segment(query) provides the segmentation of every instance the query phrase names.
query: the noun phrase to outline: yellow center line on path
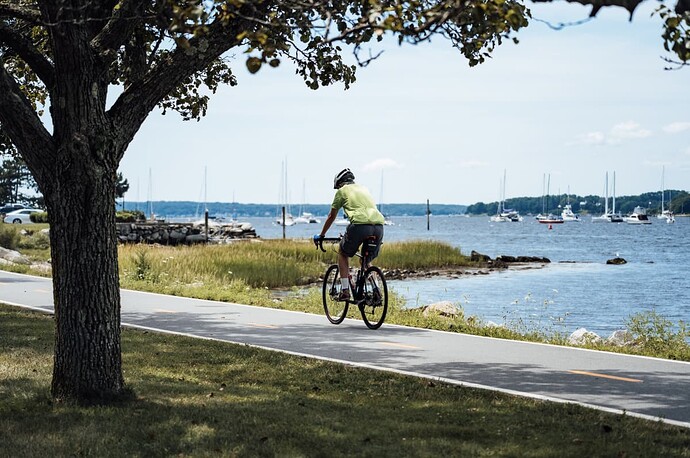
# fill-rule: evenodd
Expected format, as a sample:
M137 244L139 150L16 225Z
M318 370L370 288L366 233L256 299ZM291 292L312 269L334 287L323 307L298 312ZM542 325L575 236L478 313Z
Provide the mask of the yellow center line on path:
M155 309L154 312L161 313L175 314L179 312L176 311L169 310L163 309Z
M398 348L413 349L420 349L420 347L410 345L402 344L391 342L378 342L380 345L394 347Z
M247 323L251 326L259 328L277 329L279 328L278 326L262 324L250 322L251 323Z
M615 380L628 382L635 383L643 383L643 380L623 377L615 376L611 375L592 372L576 370L569 370L568 372L573 374L590 376L594 377L610 379Z

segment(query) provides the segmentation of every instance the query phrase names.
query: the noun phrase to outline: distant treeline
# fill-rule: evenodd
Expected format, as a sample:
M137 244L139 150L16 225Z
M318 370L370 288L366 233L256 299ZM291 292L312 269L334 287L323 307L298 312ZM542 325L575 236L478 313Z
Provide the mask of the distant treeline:
M574 212L582 214L591 214L596 215L604 212L604 197L594 195L582 196L562 194L540 197L521 197L506 199L505 208L513 209L524 215L544 213L559 213L561 208L569 202ZM655 214L661 212L661 191L644 193L636 196L616 196L616 211L625 214L630 214L637 205L647 209L649 214ZM678 214L690 213L690 195L687 191L673 190L667 190L664 195L664 208ZM467 213L475 215L486 214L491 215L497 213L499 202L484 203L480 202L467 207ZM611 196L609 197L609 210L612 206Z
M125 202L123 207L127 210L139 210L144 212L148 218L152 213L158 217L202 217L207 207L210 216L222 215L236 218L243 217L277 217L281 211L281 207L275 204L230 203L224 202L211 202L204 204L188 201L155 201L151 202ZM381 209L386 216L426 216L427 206L423 204L384 204ZM298 216L302 212L307 212L320 217L327 215L330 209L330 204L306 204L292 206L289 210L293 216ZM465 213L467 205L435 204L430 204L430 212L435 215L455 215ZM122 203L119 201L118 209L122 210Z

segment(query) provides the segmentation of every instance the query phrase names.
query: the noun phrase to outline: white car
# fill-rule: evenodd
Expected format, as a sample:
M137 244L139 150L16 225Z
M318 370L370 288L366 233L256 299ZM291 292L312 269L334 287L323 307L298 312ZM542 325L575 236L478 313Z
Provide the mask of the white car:
M29 216L33 213L39 213L44 211L40 209L27 208L23 208L25 209L16 210L6 214L4 221L5 223L18 224L31 224L32 222Z

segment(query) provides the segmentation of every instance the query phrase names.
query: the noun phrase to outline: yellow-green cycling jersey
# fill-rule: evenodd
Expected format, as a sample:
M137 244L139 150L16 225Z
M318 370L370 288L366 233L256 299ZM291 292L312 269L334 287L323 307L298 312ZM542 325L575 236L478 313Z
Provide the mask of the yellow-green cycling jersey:
M338 189L336 193L331 207L336 210L344 209L345 215L352 224L360 225L361 224L384 224L384 217L378 210L370 193L365 187L354 183L347 184Z

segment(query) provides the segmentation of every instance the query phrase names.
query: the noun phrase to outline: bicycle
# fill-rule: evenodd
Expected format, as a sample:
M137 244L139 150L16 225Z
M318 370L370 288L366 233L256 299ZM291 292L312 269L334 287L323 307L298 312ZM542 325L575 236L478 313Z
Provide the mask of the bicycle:
M377 246L376 236L372 236L366 239L362 245L361 253L354 253L360 260L360 267L354 275L355 279L353 284L353 275L349 276L351 296L349 300L338 300L342 286L339 272L339 268L337 264L330 265L327 269L323 279L322 294L323 305L327 319L333 324L341 324L345 318L350 304L357 305L363 320L368 328L377 329L384 323L388 306L388 291L384 275L378 267L370 265L370 254ZM335 238L326 238L314 239L315 246L324 252L323 243L339 243L343 236Z

